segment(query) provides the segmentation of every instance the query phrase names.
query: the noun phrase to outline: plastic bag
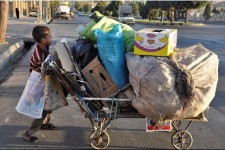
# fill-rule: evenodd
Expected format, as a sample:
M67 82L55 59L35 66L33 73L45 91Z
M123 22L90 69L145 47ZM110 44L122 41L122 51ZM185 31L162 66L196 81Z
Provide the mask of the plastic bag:
M86 39L78 38L80 39L77 39L75 44L74 44L72 48L72 52L73 58L75 58L80 65L81 69L83 68L92 60L98 55L98 49L94 47L94 44L90 41Z
M128 82L128 70L126 65L125 54L125 50L124 45L122 32L121 25L117 23L110 31L106 32L100 29L96 29L94 32L97 39L97 43L100 59L103 65L116 84L121 88L123 88Z
M44 95L44 83L41 77L41 74L35 71L32 71L28 79L24 90L16 107L17 112L21 113L34 119L38 119L42 117L42 114L45 102Z

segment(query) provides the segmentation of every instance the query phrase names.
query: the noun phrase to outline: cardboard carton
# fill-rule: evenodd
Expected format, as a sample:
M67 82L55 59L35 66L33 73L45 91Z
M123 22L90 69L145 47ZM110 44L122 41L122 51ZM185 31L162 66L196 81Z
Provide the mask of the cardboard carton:
M177 41L177 30L175 29L161 29L147 28L136 32L135 34L134 41L134 54L141 55L163 56L169 56L174 53L173 52L176 47Z

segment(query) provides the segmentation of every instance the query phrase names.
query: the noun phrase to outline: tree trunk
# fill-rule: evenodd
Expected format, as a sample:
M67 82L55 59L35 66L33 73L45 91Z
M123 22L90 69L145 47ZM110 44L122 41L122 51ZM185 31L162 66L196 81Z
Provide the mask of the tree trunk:
M164 11L162 9L161 13L161 17L160 22L163 22L164 18Z
M174 11L172 9L170 12L170 22L172 23L174 20Z
M38 17L39 23L43 23L43 11L42 0L39 0L39 10Z
M185 12L185 22L183 23L188 23L188 9L186 9Z
M6 42L5 39L6 32L7 28L7 24L8 10L8 2L6 1L0 1L0 44L4 44Z

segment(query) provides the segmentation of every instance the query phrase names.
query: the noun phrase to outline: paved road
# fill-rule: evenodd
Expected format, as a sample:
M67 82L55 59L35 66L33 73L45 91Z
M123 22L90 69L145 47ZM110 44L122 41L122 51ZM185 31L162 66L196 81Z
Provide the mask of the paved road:
M9 75L7 79L0 87L0 107L1 111L0 118L0 135L0 148L18 148L55 149L80 148L86 149L90 147L88 140L89 135L92 130L90 122L82 116L75 102L69 100L70 105L61 109L55 111L53 114L52 122L60 127L60 130L56 131L40 131L36 134L39 138L39 143L32 144L24 142L21 138L21 134L30 123L31 119L17 113L15 107L22 92L28 76L28 64L32 51L29 51L15 67L14 71ZM172 133L164 132L145 133L145 119L118 119L113 121L111 127L108 131L111 139L109 149L160 149L168 149L172 148L170 141L170 137ZM225 146L225 135L224 126L225 122L224 109L224 104L223 100L225 91L222 85L224 82L224 68L221 68L225 65L220 65L220 81L218 85L216 96L207 115L209 122L195 122L189 130L193 137L194 138L193 149L223 149ZM225 35L222 30L223 26L217 26L213 28L211 27L178 27L178 47L188 46L199 42L210 49L214 49L216 53L222 56L225 45L223 40ZM88 18L75 16L74 20L70 21L58 20L53 21L53 23L46 25L51 28L55 40L59 40L65 37L68 41L73 41L79 36L76 32L77 25L88 23ZM9 22L9 28L7 35L15 37L31 37L31 33L32 29L36 24L32 22L27 23L26 20L18 22L13 20ZM140 25L136 24L133 29L137 30L152 26ZM168 28L164 26L161 28ZM50 48L53 49L54 45Z

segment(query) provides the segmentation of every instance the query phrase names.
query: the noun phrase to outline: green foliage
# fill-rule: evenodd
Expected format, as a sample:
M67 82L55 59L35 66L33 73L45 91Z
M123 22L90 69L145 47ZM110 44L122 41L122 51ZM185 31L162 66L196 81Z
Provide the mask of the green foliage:
M137 15L140 7L139 6L138 2L136 1L132 1L131 4L134 16L135 15Z
M221 13L221 11L216 9L216 7L214 7L212 11L213 13L217 14Z
M141 15L143 19L145 19L149 17L149 19L156 17L157 15L155 12L155 10L159 9L160 11L167 12L167 18L168 18L172 21L173 21L174 13L172 12L177 11L181 11L185 13L187 17L187 13L189 9L195 9L203 7L209 2L207 1L197 1L193 0L191 1L147 1L145 5L141 3L139 3L140 7L140 15ZM188 18L186 17L185 20L186 24L188 22Z
M112 12L112 16L114 17L118 17L118 12L119 6L123 4L123 2L121 1L111 1L111 3L107 6L105 10L111 12Z
M100 6L96 5L95 7L91 9L91 12L98 11L100 11Z
M211 17L211 12L212 12L210 3L208 3L205 8L204 14L203 15L205 19L205 21L210 19Z
M141 3L139 3L140 9L140 15L143 19L147 19L149 14L149 8L145 3L145 5Z
M83 5L83 10L84 12L88 12L91 8L92 4L91 6L91 3L87 3Z
M52 6L56 6L57 7L59 3L58 1L50 1L50 5Z
M103 14L105 13L105 9L107 5L108 4L104 1L98 1L96 6L92 9L91 8L91 12L98 11Z
M75 4L75 9L77 9L77 10L81 9L83 5L82 2L78 1L76 1Z
M159 9L150 9L149 12L149 20L156 19L159 17Z

